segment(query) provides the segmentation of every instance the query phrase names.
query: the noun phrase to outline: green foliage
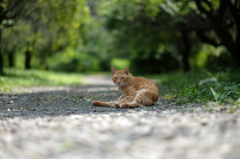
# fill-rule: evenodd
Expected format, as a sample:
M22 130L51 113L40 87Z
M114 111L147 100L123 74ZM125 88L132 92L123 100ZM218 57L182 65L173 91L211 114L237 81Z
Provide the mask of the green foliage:
M160 76L152 77L155 79L159 78L161 80L157 82L163 85L163 87L159 92L164 96L177 98L179 103L193 103L191 102L200 103L207 103L208 101L212 101L220 103L227 104L227 103L232 104L240 98L240 84L239 71L228 71L215 73L211 73L207 71L193 71L185 74L180 73L168 74Z
M0 88L0 92L4 92L8 91L9 92L13 88L17 89L17 88L21 87L42 86L53 86L68 85L72 85L81 84L82 80L84 76L83 74L71 73L59 73L50 71L34 70L30 70L10 69L5 69L6 75L4 76L0 76L0 83L1 87Z
M184 102L188 102L186 103L193 102L198 102L196 103L207 101L214 101L222 103L230 103L237 100L240 96L240 84L236 84L235 82L219 82L215 83L211 83L205 84L201 86L197 85L191 85L186 87L181 90L177 97L182 97L186 99Z
M191 68L205 68L213 70L223 70L227 68L235 68L237 65L233 58L232 58L230 54L226 49L226 48L222 46L217 47L211 46L213 45L204 44L199 51L199 52L191 56L190 57L189 61L191 66Z
M180 68L189 64L186 62L190 60L191 68L201 68L212 67L211 64L217 65L213 67L229 67L233 60L228 60L233 57L231 56L226 60L222 60L226 57L216 56L211 56L221 42L220 37L230 37L235 30L234 28L223 31L220 33L230 32L223 36L217 35L221 32L214 30L219 26L223 26L221 21L219 24L212 24L213 19L206 18L206 15L200 16L202 12L197 5L197 1L158 1L153 0L149 1L145 0L121 0L109 0L111 1L102 0L99 6L98 13L104 17L107 29L111 31L116 40L113 43L116 48L116 56L122 58L129 58L133 67L139 68L143 62L148 65L149 70L140 69L147 73L159 73L161 69L156 69L158 65L152 65L158 62L160 68L164 68L155 56L157 56L163 52L168 52L180 62ZM220 18L217 16L224 16L219 19L225 20L232 18L227 17L227 13L218 13L226 9L219 9L220 5L220 1L218 0L211 0L207 2L199 1L203 8L205 8L207 13L212 6L213 11L208 12L216 19ZM202 49L200 41L212 45L212 49L206 50L208 46ZM189 40L183 46L183 33L189 34ZM232 44L228 49L230 52L236 47ZM164 45L164 51L159 51L162 45ZM175 59L171 60L162 58L163 61L172 61ZM224 6L224 1L221 1L222 5L221 6ZM239 52L238 48L235 52ZM184 67L186 71L188 67ZM225 47L230 46L226 44Z
M115 0L105 1L103 0L100 4L99 11L98 13L104 17L105 25L113 34L114 39L113 44L115 47L115 56L119 58L128 58L131 62L131 66L134 73L154 73L165 72L171 70L181 69L182 63L182 45L180 32L182 27L180 25L187 23L185 16L190 13L194 9L196 9L195 3L191 2L185 2L161 1L153 0L149 1L145 0L121 1ZM195 45L193 46L197 47L199 46Z
M123 70L127 67L130 67L130 61L128 59L124 59L114 58L111 60L111 66L112 66L118 70Z
M111 66L111 59L117 57L116 54L117 51L113 44L113 37L111 33L103 26L103 19L98 16L92 16L89 23L85 25L85 31L83 35L83 45L79 45L76 49L76 52L85 54L87 56L94 59L93 63L96 63L101 71L108 71ZM91 71L93 70L88 70Z
M43 0L41 3L43 8L45 12L43 13L49 13L44 15L48 22L50 26L50 31L53 32L59 31L54 35L53 40L54 40L53 44L52 49L56 49L63 46L61 45L67 45L67 47L72 47L77 45L81 40L80 35L82 30L81 26L89 21L89 9L87 5L85 0L72 0L68 1L62 0L61 1L57 0ZM55 17L52 19L48 19L50 17ZM49 9L48 12L46 12L46 9ZM45 7L47 6L48 8Z
M237 67L236 61L231 57L230 53L225 50L226 51L219 53L221 54L217 56L213 54L211 54L209 55L206 63L206 67L212 69L217 69L219 70L225 68L233 68Z
M24 57L24 52L30 51L32 56L32 64L33 68L47 69L60 71L75 72L98 71L108 71L111 65L123 69L120 65L131 65L131 69L133 73L161 73L183 69L188 61L190 64L191 68L223 68L235 66L232 56L226 50L231 50L222 46L217 48L218 44L224 44L214 29L223 26L230 26L229 35L235 35L236 30L233 19L230 14L221 14L225 17L215 19L226 21L226 25L220 22L213 25L206 15L202 16L200 11L194 0L187 1L157 0L67 0L32 0L34 1L20 0L13 1L5 0L0 3L1 11L8 11L8 16L19 12L15 18L5 18L0 24L3 31L2 35L2 50L4 54L4 62L9 54L15 53L17 64L14 66L23 67ZM222 15L218 14L220 4L220 0L209 0L208 3L201 2L202 7L209 11L210 7L208 4L212 4L213 9L212 16ZM204 32L201 34L210 39L201 40L197 31ZM189 42L183 44L185 32L189 37ZM124 62L115 59L126 59L130 61L130 64L123 64ZM215 42L215 45L207 45L199 42ZM22 5L8 5L17 3ZM238 39L234 36L230 39ZM14 9L8 6L15 6ZM190 48L188 53L186 48ZM218 32L224 33L225 31Z
M76 72L87 72L87 71L91 72L95 72L100 70L99 64L99 60L97 57L93 56L90 54L82 52L78 52L78 50L75 50L69 49L62 52L57 53L52 56L49 58L48 58L47 62L49 69L56 71ZM57 61L55 60L58 59Z
M82 43L82 39L81 35L84 30L84 25L88 23L89 19L89 9L87 5L85 0L71 0L67 1L63 0L42 0L28 1L24 0L22 2L19 0L20 6L16 5L17 11L12 10L11 5L7 9L9 13L14 13L20 10L19 14L16 14L18 18L14 19L14 22L11 29L3 26L3 46L2 50L4 54L15 53L23 53L28 50L33 54L31 55L38 58L41 65L46 69L46 59L52 54L61 50L69 49L73 49ZM21 8L24 8L24 12L21 11Z
M162 29L154 26L156 21L161 22L161 24L165 23L168 16L164 11L164 16L157 16L158 19L154 18L161 9L158 5L166 2L164 1L156 1L154 0L150 2L145 0L141 1L113 1L99 1L99 3L95 2L95 6L92 2L90 6L93 13L89 24L87 24L87 31L84 35L84 46L82 51L98 58L100 62L100 69L107 72L115 59L126 59L131 61L131 68L132 72L139 73L139 71L147 73L155 73L171 69L173 62L174 68L172 69L179 68L179 58L177 54L176 49L172 44L168 43L172 36L168 32L160 31ZM165 56L168 58L164 60ZM170 54L168 57L167 52Z

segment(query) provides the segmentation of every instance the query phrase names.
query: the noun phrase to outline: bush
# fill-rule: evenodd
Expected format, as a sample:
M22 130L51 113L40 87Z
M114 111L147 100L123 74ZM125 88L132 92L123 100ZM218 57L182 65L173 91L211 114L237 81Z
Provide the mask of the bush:
M221 69L232 68L236 66L236 64L234 60L231 56L227 51L222 51L218 56L214 54L210 54L207 59L206 66L207 68L215 70L217 69L217 70Z
M100 70L100 62L98 58L85 53L76 53L70 54L62 53L58 53L49 58L48 61L49 69L52 70L58 71L75 72L95 72Z

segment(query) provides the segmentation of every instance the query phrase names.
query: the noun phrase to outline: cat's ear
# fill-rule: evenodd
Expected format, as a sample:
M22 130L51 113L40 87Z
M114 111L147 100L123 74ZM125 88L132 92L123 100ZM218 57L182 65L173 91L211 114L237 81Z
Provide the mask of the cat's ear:
M124 70L124 74L125 72L128 76L129 72L129 67L126 67Z
M115 74L117 70L113 67L111 67L112 75L114 75Z

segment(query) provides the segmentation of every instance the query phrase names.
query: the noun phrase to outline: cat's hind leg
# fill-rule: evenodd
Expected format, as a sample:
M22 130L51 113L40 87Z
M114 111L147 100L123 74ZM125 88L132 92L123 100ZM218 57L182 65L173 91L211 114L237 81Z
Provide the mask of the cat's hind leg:
M124 107L128 107L132 108L139 107L145 107L145 106L139 103L136 102L138 101L132 101L134 102L129 102L124 104Z
M134 99L135 95L131 95L125 97L125 99L123 94L121 97L123 99L119 100L115 101L114 102L115 107L124 108L125 108L124 104L127 103L132 102ZM122 97L123 95L123 98Z
M147 89L140 89L142 90L138 90L136 95L133 101L132 102L128 102L124 103L124 106L127 107L136 107L140 106L142 107L149 106L156 102L158 97L155 92L152 91Z
M115 107L114 102L104 102L96 101L92 101L92 105L97 106L104 106Z

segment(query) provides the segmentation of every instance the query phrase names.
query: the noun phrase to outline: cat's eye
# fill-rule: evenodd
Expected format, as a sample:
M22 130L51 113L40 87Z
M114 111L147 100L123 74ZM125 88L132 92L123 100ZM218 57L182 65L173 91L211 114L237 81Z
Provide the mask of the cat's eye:
M118 79L118 77L113 77L116 79Z
M121 79L124 79L124 77L121 77Z

